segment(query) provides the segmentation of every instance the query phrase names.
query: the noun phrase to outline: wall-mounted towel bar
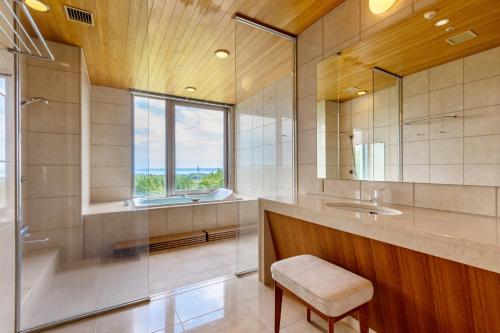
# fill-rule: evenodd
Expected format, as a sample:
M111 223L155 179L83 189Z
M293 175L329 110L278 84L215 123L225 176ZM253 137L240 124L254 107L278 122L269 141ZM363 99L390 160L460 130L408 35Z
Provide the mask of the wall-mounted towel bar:
M407 120L402 122L401 124L404 125L409 125L422 122L434 120L441 120L457 118L459 117L456 115L435 115L437 116L424 117Z

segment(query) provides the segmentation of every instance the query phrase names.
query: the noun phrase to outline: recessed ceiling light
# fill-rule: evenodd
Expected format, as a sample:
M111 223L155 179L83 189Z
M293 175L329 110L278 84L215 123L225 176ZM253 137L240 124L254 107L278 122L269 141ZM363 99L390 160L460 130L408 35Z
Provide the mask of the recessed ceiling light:
M434 10L430 11L429 11L425 13L424 14L424 18L428 20L432 20L435 16L437 12Z
M356 91L356 95L361 96L366 94L368 92L365 90L361 90L357 92Z
M436 22L435 25L436 27L440 27L445 25L449 23L450 20L446 18L444 19L442 19Z
M32 9L38 11L42 12L46 12L50 11L50 6L46 3L40 0L24 0L23 3Z
M195 92L196 90L196 88L191 86L189 86L185 88L186 91L191 92Z
M447 28L446 27L445 31L448 32L455 30L455 27L451 26Z
M380 14L385 12L388 10L395 4L396 0L369 0L369 7L372 13L376 14Z
M215 56L221 59L225 59L225 58L229 57L230 53L230 52L224 49L219 49L214 52Z

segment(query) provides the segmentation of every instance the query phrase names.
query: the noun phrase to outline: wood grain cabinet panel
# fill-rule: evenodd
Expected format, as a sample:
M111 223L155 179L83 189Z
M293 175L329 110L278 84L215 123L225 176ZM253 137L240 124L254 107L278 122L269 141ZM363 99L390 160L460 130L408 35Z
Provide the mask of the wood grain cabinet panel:
M452 333L479 332L500 332L500 274L481 269L400 247L271 212L266 212L267 219L274 249L277 260L308 253L322 258L362 276L372 281L375 289L374 297L370 305L369 327L379 333L386 332L448 332Z

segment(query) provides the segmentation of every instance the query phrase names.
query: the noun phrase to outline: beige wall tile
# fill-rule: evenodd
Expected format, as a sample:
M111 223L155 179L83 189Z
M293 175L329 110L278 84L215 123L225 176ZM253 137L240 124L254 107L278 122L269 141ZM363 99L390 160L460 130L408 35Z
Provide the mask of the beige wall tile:
M297 90L297 94L299 99L312 95L316 95L317 77L316 75L317 71L317 62L321 61L321 57L317 57L298 67L298 77L302 78L298 81Z
M317 178L317 169L316 165L298 165L298 190L299 194L316 193L321 193L323 190L322 186L323 180Z
M194 229L194 211L192 206L187 207L172 207L167 209L167 234L174 234L193 231Z
M31 198L51 197L72 196L81 196L80 179L81 168L78 166L27 166L28 181L28 196Z
M2 269L0 273L0 307L3 311L0 311L0 332L13 333L15 325L15 258L15 227L13 223L10 223L3 227L0 227L0 261L2 264Z
M302 131L298 133L298 161L299 165L312 165L316 163L317 155L316 141L317 139L316 134L316 130L314 129L312 130Z
M429 91L429 70L425 70L420 72L413 74L404 77L402 85L403 87L403 97L406 97L420 94L425 93Z
M30 228L31 231L38 231L77 226L81 226L81 212L80 208L81 204L81 200L79 196L73 197L64 197L46 198L28 199L29 214L27 224Z
M472 185L495 186L500 186L500 164L482 165L477 164L475 165L464 165L464 185Z
M127 105L112 104L108 103L96 102L92 102L90 105L91 113L91 122L96 123L118 125L131 125L132 112L132 108Z
M324 193L338 197L348 198L355 199L361 199L361 185L360 181L342 180L338 180L324 179Z
M424 183L428 183L430 179L430 167L427 163L426 165L403 165L403 181L405 182Z
M496 216L496 196L494 187L464 186L443 185L423 184L415 184L415 207L436 209L492 216Z
M441 184L464 184L464 167L461 163L460 165L430 165L430 183Z
M430 140L430 164L463 164L463 138L452 138L453 139Z
M103 255L102 246L103 241L102 238L102 215L98 214L99 215L88 215L83 217L83 253L85 259L94 258L98 258Z
M217 225L217 210L216 205L210 204L205 205L200 205L194 206L194 230L202 230L215 228Z
M323 37L323 20L321 19L313 24L299 35L297 41L297 57L298 65L304 64L306 62L314 58L322 55L323 47L322 43Z
M464 105L466 109L477 108L487 106L500 104L500 94L498 93L498 89L491 89L491 87L500 87L500 76L493 77L471 82L465 84L464 89Z
M41 133L28 133L28 144L29 148L28 159L28 163L32 165L80 165L80 135Z
M113 88L93 85L91 89L91 102L101 102L115 104L126 105L131 106L131 100L132 100L130 92L127 90Z
M80 104L50 101L49 104L37 103L31 104L27 107L28 123L28 130L35 132L45 132L69 134L80 134Z
M131 167L121 167L115 166L111 167L99 166L91 167L91 187L95 188L102 187L127 187L131 186Z
M234 225L238 225L239 222L238 203L222 203L216 205L216 209L217 219L216 223L217 227L230 226Z
M148 211L137 211L135 212L125 212L106 214L102 214L102 225L103 249L106 254L111 254L111 245L117 242L139 240L147 238L149 233L148 224Z
M160 236L167 234L167 219L166 215L168 209L160 208L158 209L148 209L148 217L149 233L149 237Z
M413 206L413 183L391 182L383 182L361 181L361 200L368 200L370 194L373 189L383 189L383 202L393 204L404 205L409 206Z
M131 166L131 147L121 146L92 145L91 144L90 165L95 166Z
M122 187L108 187L90 188L90 193L91 203L110 202L119 201L127 199L130 199L132 195L131 192L132 191L130 186L124 186Z
M463 85L454 86L430 92L430 114L433 115L447 113L455 111L459 111L463 109Z
M57 229L31 232L33 239L40 239L49 238L49 241L45 245L52 248L58 248L60 251L62 264L81 264L83 253L83 228L80 226L76 227Z
M429 93L423 93L425 94L416 95L409 97L403 98L403 118L404 120L416 118L425 117L429 115Z
M465 136L476 136L481 135L500 134L500 104L495 106L487 107L478 109L466 110L464 114L464 131Z
M330 12L330 13L323 17L323 49L328 50L333 48L339 44L359 34L360 32L360 18L359 14L360 8L360 0L347 0Z
M434 67L429 70L430 80L430 90L436 90L441 89L446 87L455 86L463 83L463 58L455 61L449 62L439 66Z
M420 141L416 142L405 142L403 145L403 164L429 164L429 143L426 141Z
M465 164L487 164L500 163L500 135L491 135L487 136L467 137L464 138L464 160Z
M429 136L430 126L429 122L416 122L404 126L402 131L403 137L403 142L418 141L424 141L429 140Z
M496 47L486 51L469 56L464 59L464 74L465 82L469 82L493 76L500 75L500 47Z
M298 119L297 123L299 131L302 131L317 128L317 110L316 95L310 95L303 98L298 101L298 109L297 111Z
M41 67L28 66L28 77L29 83L27 89L27 93L28 97L37 97L42 96L50 101L54 101L74 103L80 103L80 78L79 74L63 71L57 71Z
M55 60L53 61L49 61L42 59L34 57L26 57L27 63L28 65L41 67L49 69L78 73L80 73L80 54L81 50L79 47L50 41L46 41L49 47L54 56Z
M463 115L463 111L458 111L460 112L455 112L446 114L445 116L454 116L457 118L447 118L432 120L430 123L430 139L460 138L463 137L464 119Z
M239 205L239 224L243 225L244 224L257 224L258 222L258 202L257 200L253 200L251 201L242 201L238 203Z
M91 144L111 145L115 145L130 146L132 138L131 135L131 126L120 126L104 124L93 124L91 127Z

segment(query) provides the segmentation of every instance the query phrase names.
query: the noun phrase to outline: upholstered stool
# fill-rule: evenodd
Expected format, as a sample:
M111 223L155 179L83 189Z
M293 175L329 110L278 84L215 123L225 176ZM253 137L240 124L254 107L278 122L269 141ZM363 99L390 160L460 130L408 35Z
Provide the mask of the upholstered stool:
M271 267L272 276L275 282L275 333L279 332L283 289L295 295L307 308L307 320L311 322L311 310L328 321L329 333L334 333L334 323L355 312L359 312L360 333L368 333L367 303L372 299L374 290L370 281L338 266L311 255L300 255L276 262Z

